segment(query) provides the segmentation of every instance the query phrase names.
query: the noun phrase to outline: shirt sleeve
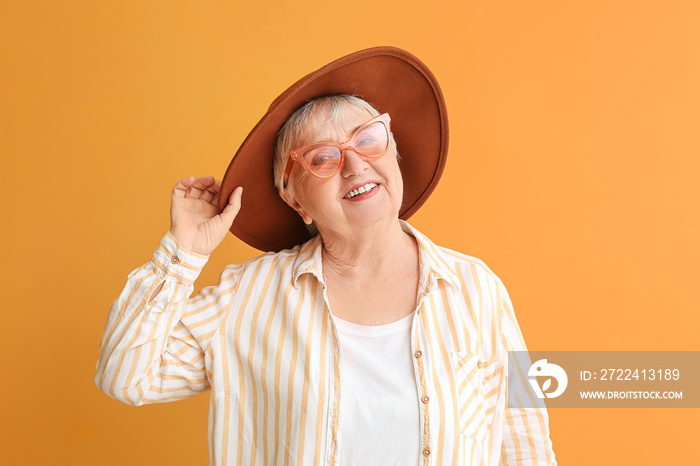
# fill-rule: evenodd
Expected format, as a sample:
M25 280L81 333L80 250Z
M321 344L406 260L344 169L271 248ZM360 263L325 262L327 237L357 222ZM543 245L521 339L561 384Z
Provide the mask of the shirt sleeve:
M508 406L506 401L504 431L499 465L505 466L512 465L524 466L535 465L541 465L548 466L557 465L550 438L549 421L546 408L512 408ZM504 347L506 359L508 351L527 351L526 344L514 313L512 304L505 288L499 279L499 288L502 322L502 343ZM506 400L508 388L506 384Z
M198 394L210 388L205 366L207 337L217 325L232 293L222 291L232 289L236 279L235 270L225 269L217 286L203 289L196 297L189 299L196 280L209 257L181 248L169 232L163 238L149 262L130 273L125 287L119 297L112 305L102 339L95 380L96 385L109 396L131 405L172 401ZM161 283L163 287L154 295Z

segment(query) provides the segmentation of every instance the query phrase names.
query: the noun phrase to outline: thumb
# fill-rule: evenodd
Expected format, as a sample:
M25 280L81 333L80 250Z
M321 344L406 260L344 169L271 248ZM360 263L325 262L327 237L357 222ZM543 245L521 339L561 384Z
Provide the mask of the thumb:
M220 214L221 219L226 226L230 229L231 226L241 208L241 204L243 188L242 186L238 186L230 195L228 203Z

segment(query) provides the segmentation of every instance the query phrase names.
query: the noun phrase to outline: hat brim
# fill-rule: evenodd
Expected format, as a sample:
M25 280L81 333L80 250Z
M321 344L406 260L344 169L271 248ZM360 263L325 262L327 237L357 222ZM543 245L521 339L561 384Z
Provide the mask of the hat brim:
M404 50L393 47L375 47L350 54L332 62L299 80L278 97L241 145L226 171L221 186L219 201L220 211L224 208L231 193L237 186L243 186L242 206L230 230L236 236L254 248L264 251L279 251L306 242L311 236L300 216L281 199L274 185L273 162L277 134L288 116L308 100L325 95L344 94L356 95L370 103L381 113L390 113L392 121L392 129L401 158L400 165L404 183L403 203L398 217L406 220L425 202L436 186L445 166L448 144L448 124L445 102L437 81L431 71L417 58Z

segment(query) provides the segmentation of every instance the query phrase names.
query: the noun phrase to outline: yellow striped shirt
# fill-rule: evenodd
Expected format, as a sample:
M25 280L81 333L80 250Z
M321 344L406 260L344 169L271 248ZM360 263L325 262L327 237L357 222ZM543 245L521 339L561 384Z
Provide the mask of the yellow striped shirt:
M96 385L108 395L132 405L179 400L210 389L209 446L211 465L336 465L343 432L342 418L353 414L341 412L343 361L338 335L328 304L321 260L322 243L318 237L290 250L264 254L242 264L224 267L218 285L205 288L191 299L193 284L208 258L179 247L169 232L161 241L150 262L132 272L120 297L114 302L107 321L97 365ZM548 415L545 409L513 409L506 406L507 351L526 349L508 294L500 280L480 260L437 246L404 221L401 227L416 238L419 247L420 291L410 336L420 418L420 438L416 445L423 465L556 465L549 435ZM152 294L162 282L162 290L153 298Z

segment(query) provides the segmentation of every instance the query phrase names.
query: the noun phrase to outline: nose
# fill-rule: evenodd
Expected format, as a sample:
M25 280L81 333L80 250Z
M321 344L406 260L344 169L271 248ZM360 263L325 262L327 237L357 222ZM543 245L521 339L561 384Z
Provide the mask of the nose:
M344 154L344 160L343 165L341 168L341 175L343 178L347 178L361 174L365 170L370 166L367 160L359 155L353 150L350 148L346 148Z

